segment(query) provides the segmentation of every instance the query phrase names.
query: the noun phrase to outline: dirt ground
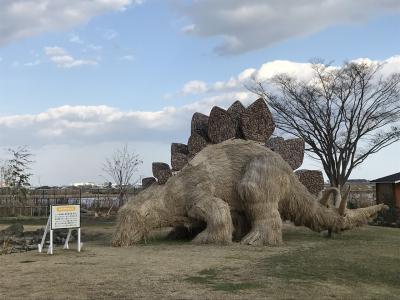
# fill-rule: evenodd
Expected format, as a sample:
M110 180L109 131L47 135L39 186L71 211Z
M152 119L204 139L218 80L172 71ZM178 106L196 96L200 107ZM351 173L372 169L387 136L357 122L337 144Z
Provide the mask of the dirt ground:
M57 247L53 256L33 251L25 253L0 256L1 268L0 299L205 299L400 299L400 230L388 228L368 227L357 229L329 240L304 228L285 227L284 236L285 244L281 247L253 247L236 244L228 246L193 245L189 242L156 240L130 248L111 248L109 243L113 228L112 224L92 224L81 228L85 235L83 239L84 244L82 253L76 253L74 243L70 250L62 250L61 246ZM24 226L30 230L39 226ZM1 230L7 225L0 225Z

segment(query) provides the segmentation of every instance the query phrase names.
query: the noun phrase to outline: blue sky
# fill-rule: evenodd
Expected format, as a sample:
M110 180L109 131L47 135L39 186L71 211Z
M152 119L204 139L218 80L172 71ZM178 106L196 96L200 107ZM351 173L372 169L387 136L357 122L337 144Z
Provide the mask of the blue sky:
M150 163L157 160L169 161L169 142L186 142L189 132L191 114L197 110L207 113L213 105L227 106L238 98L248 104L252 99L238 79L243 71L250 68L260 69L263 64L284 60L295 63L306 62L317 56L339 64L345 60L364 58L381 61L400 55L400 41L397 37L400 27L400 2L393 0L344 1L312 0L293 1L259 0L242 1L234 0L172 1L150 0L144 1L116 0L70 1L26 0L8 1L0 2L0 130L4 148L24 144L29 145L36 156L34 184L66 184L79 181L103 182L101 162L125 141L143 157L144 163L137 175L150 175ZM364 166L356 170L353 177L365 177L370 179L399 171L399 164L394 166L389 159L400 149L398 143L369 160ZM212 85L217 82L227 83L224 88L210 91L204 85ZM317 163L306 160L305 167L320 168ZM400 68L396 61L395 68Z

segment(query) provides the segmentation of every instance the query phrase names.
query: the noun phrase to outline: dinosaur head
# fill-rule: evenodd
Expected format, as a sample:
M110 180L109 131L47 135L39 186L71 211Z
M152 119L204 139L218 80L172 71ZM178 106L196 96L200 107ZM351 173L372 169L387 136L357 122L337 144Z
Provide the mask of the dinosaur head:
M168 189L166 185L153 184L153 185L142 191L138 194L132 197L118 212L117 226L113 238L112 244L115 246L130 246L135 244L142 240L146 240L152 230L159 228L184 224L186 220L183 213L175 205L171 205L168 195ZM174 201L172 204L176 204Z
M337 232L347 230L364 225L376 218L379 212L388 209L387 205L381 204L355 209L348 209L347 204L348 196L350 192L350 186L341 196L340 188L332 187L324 190L319 200L320 204L328 210L331 217L326 219L325 225L325 229L329 229L333 232ZM331 194L334 194L334 199L333 204L329 202Z
M115 246L130 246L146 238L149 231L154 228L153 224L159 220L158 212L162 209L163 203L163 193L164 187L157 184L156 183L134 196L123 206L118 211L117 227L114 234L112 244Z

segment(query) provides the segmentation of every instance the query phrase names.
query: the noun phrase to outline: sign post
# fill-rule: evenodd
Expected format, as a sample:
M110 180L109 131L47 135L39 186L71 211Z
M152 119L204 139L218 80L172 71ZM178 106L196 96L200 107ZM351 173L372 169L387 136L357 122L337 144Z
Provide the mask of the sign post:
M80 218L80 205L50 205L50 214L41 243L38 247L39 252L42 252L45 241L46 236L48 231L50 232L50 242L47 254L53 254L53 230L62 229L68 229L68 233L63 249L69 249L69 242L73 229L76 229L78 233L77 244L77 251L80 252L82 245L81 241Z

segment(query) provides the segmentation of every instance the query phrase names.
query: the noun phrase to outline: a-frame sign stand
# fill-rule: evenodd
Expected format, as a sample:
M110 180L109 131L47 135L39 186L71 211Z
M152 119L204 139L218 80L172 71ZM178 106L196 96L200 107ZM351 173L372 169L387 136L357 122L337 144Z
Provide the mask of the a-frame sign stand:
M81 241L80 214L80 205L56 205L50 207L50 213L41 242L38 246L39 253L41 253L44 247L47 234L48 233L50 234L50 238L49 245L47 253L52 255L54 250L53 235L53 231L57 229L69 229L64 245L63 249L69 249L69 242L73 230L77 230L78 234L77 247L77 251L80 252L83 245Z

